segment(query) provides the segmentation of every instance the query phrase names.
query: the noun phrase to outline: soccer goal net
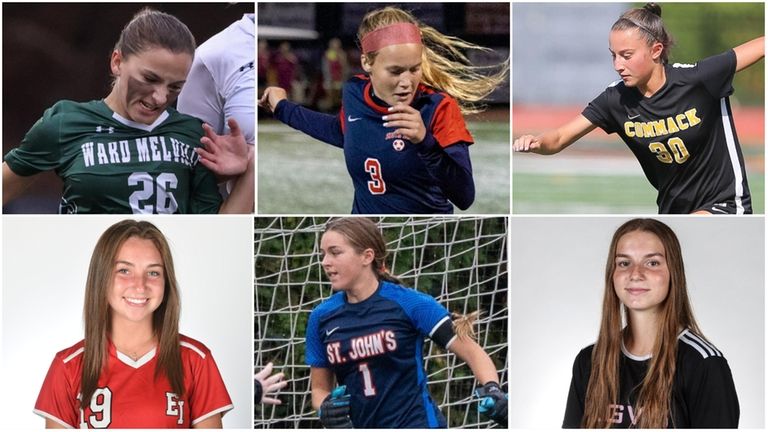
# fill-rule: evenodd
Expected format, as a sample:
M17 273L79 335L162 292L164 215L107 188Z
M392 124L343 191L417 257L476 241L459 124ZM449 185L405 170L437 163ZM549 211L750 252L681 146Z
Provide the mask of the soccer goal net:
M477 341L495 362L502 385L507 382L508 312L507 217L386 217L376 219L387 243L389 254L386 261L391 273L399 277L405 285L432 296L453 313L467 314L482 311L475 325ZM311 404L309 369L305 364L305 332L310 311L333 293L320 263L319 242L328 217L256 217L255 222L255 312L254 327L255 341L254 364L258 370L271 361L283 373L290 384L278 394L283 404L275 406L256 404L254 408L254 428L321 428L317 415ZM477 399L472 396L477 384L468 366L454 355L442 350L428 340L423 346L430 393L447 419L449 427L479 428L492 426L477 411Z

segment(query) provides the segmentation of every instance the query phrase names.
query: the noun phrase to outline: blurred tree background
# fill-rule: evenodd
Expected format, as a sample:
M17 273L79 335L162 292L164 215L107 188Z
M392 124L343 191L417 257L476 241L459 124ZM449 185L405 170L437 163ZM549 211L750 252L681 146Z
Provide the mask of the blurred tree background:
M764 34L764 22L765 8L764 3L662 3L662 20L675 41L670 54L670 63L693 63L701 59L718 54ZM765 61L760 62L740 72L735 76L734 83L735 92L734 99L739 103L747 105L764 105ZM642 3L636 7L642 7Z

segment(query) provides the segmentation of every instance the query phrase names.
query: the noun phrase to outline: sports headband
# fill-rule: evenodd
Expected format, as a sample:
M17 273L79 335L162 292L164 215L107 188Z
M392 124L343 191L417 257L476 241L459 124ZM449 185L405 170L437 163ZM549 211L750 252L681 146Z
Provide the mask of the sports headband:
M382 27L367 34L361 40L362 49L364 54L376 51L384 47L391 45L410 43L417 43L421 44L421 38L420 31L417 25L410 23L398 23Z

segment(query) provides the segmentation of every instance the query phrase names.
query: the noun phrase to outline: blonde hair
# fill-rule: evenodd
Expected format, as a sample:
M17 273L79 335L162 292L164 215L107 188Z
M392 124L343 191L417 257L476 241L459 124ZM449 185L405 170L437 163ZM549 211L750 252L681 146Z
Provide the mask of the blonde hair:
M669 424L673 383L676 370L677 340L679 332L687 328L701 337L701 332L694 318L687 292L685 273L680 244L674 232L662 222L652 219L632 219L618 228L613 237L607 257L602 317L598 339L592 352L591 371L586 394L585 408L582 426L588 428L610 428L609 405L619 403L619 363L622 341L625 334L630 331L632 323L625 307L616 295L613 281L618 243L625 234L637 231L654 234L663 245L670 278L668 295L661 305L661 313L655 341L647 372L639 389L634 411L640 413L637 426L641 428L658 428L676 427ZM627 326L622 330L622 313L627 319Z
M153 331L158 340L158 359L154 377L164 374L167 378L174 393L181 397L184 393L183 373L180 350L180 341L178 330L180 311L180 300L171 251L166 239L160 230L147 221L124 220L109 227L100 237L93 251L88 272L84 305L85 336L83 368L81 374L81 396L80 406L84 409L90 405L91 399L97 387L99 378L107 365L107 338L111 328L111 319L112 313L108 301L109 290L112 288L116 257L125 241L132 237L152 241L162 257L164 280L164 293L163 300L153 314Z
M484 110L485 106L479 103L504 82L509 74L509 59L498 65L490 66L473 66L462 50L476 50L486 52L493 50L476 45L455 37L444 35L435 29L420 22L411 13L395 7L386 7L367 13L363 18L358 30L357 38L360 42L366 34L382 27L397 23L412 23L419 27L424 48L422 52L422 83L445 93L456 99L463 114L477 113ZM363 54L370 65L374 62L377 52Z

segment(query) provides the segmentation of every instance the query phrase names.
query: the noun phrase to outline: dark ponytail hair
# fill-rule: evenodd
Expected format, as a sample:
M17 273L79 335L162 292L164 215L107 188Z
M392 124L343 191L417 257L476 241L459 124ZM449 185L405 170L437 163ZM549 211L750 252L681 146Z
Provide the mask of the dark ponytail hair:
M186 25L172 15L145 7L136 14L128 24L124 27L114 48L124 57L140 53L152 48L164 48L175 54L186 53L194 56L196 45L194 37Z
M386 258L388 253L384 239L376 223L367 218L361 217L348 217L329 221L326 225L325 232L332 231L338 232L346 238L357 253L361 253L367 249L371 249L374 254L374 259L372 265L372 269L378 280L382 281L386 281L398 284L403 284L400 280L391 274L386 266Z
M667 31L661 18L661 6L655 3L646 3L644 7L632 9L624 12L616 22L612 26L611 31L617 31L637 28L649 47L656 42L662 43L663 48L661 55L661 59L664 64L668 63L669 57L669 52L674 42L671 36Z

